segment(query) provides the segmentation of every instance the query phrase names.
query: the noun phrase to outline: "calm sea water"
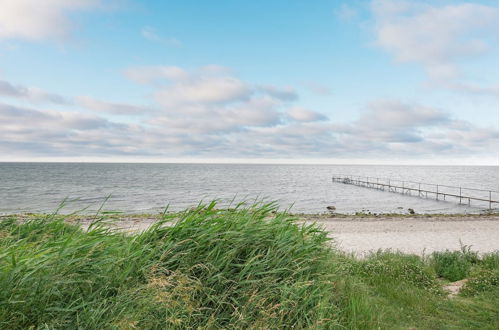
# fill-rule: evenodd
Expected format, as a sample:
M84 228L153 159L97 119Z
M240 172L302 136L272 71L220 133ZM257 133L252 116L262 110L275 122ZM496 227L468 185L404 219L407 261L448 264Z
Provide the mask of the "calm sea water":
M406 180L488 189L499 190L499 167L421 166L288 165L220 164L107 164L85 163L0 163L0 213L39 212L53 212L66 197L68 201L61 213L68 213L86 208L86 213L99 208L106 197L111 195L104 206L103 210L137 213L161 212L167 204L172 211L196 205L201 201L219 200L225 206L233 199L237 201L261 199L277 201L282 209L291 207L292 212L319 213L325 212L327 206L335 206L338 212L345 213L364 212L404 212L411 207L419 213L479 213L488 208L488 204L459 205L454 202L443 202L331 182L331 176L337 173Z

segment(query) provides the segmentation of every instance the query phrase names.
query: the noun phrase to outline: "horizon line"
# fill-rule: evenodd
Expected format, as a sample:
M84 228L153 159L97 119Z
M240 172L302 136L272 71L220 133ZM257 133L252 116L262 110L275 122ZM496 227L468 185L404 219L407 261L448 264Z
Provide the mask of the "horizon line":
M0 158L0 163L78 163L82 164L86 163L91 164L192 164L235 165L321 165L366 166L489 166L499 166L499 161L491 162L471 162L468 160L461 161L453 160L438 162L433 162L425 160L417 161L405 161L395 160L389 161L359 160L335 160L324 159L320 160L306 159L301 160L285 159L184 159L150 160L134 160L118 159L114 160L96 159L67 159L63 160L57 159L31 159L1 160Z

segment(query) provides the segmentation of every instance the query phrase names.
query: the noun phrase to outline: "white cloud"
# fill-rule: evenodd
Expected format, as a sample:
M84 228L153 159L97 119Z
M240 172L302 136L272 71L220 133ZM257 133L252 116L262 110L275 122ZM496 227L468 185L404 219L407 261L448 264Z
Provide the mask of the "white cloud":
M63 156L114 155L126 154L133 155L146 153L141 150L143 129L135 126L115 123L99 116L74 112L40 110L14 106L0 103L0 151L11 158L15 156L50 156L59 157Z
M456 120L440 110L425 106L390 100L372 102L358 120L347 123L332 123L328 121L298 121L286 122L269 99L256 96L249 102L221 108L210 108L203 114L178 115L166 113L152 113L147 122L134 125L116 123L100 116L75 112L53 111L23 108L0 103L0 153L21 157L127 157L132 161L135 157L170 158L174 157L243 158L351 158L372 159L402 157L409 159L436 156L440 159L479 156L487 157L498 156L499 129L491 127L479 127L465 121Z
M409 104L394 100L380 100L371 103L358 120L347 124L334 125L334 130L343 145L348 145L351 151L364 152L368 155L377 153L386 157L399 155L412 158L430 156L436 156L440 159L455 156L460 157L475 155L489 156L494 153L498 157L499 131L495 128L479 127L465 121L454 119L447 113L431 107L415 104Z
M422 64L433 79L442 80L457 79L461 73L457 62L463 59L472 59L490 49L489 38L497 38L499 26L499 8L472 3L461 3L442 6L414 1L373 0L372 5L375 21L375 31L378 45L394 55L396 60L400 62L412 62Z
M75 104L79 106L90 110L112 114L121 115L143 115L148 113L152 110L142 106L119 103L108 102L96 99L92 97L86 96L80 96L75 98Z
M184 134L198 133L218 135L244 131L254 127L269 127L281 124L289 118L282 110L298 99L298 93L290 86L256 85L244 81L235 76L228 68L215 65L210 65L190 70L186 70L176 67L165 66L134 68L127 71L127 75L132 79L139 82L152 84L156 89L153 93L155 99L162 111L148 122L151 125L167 128L172 131Z
M293 121L304 122L323 121L328 120L326 116L317 112L312 111L299 107L294 107L287 110L287 114L289 118Z
M195 110L197 105L225 104L248 101L254 96L258 95L284 102L292 102L298 99L297 91L290 86L253 85L236 77L231 70L225 67L216 65L210 65L190 70L174 66L159 66L130 68L124 74L133 81L143 84L148 84L158 87L154 94L158 104L171 108L181 106Z
M246 99L224 104L218 103L214 104L210 102L206 103L186 104L173 107L164 107L162 111L150 119L147 124L163 129L167 129L171 132L175 132L188 135L197 134L223 135L232 132L238 132L246 130L252 127L265 127L277 125L283 121L282 114L278 110L280 101L267 96L258 95L254 95Z
M66 112L50 110L39 110L27 108L8 105L0 102L0 118L2 119L3 129L12 130L12 128L19 127L29 128L31 130L37 130L37 128L41 131L57 128L80 130L87 130L115 126L120 124L114 124L106 119L93 115L76 112Z
M413 159L438 155L438 159L466 157L499 157L499 130L494 127L479 127L465 121L457 120L443 110L420 104L406 103L395 100L377 100L368 104L357 120L345 123L333 122L320 113L295 105L298 96L292 88L266 85L255 85L235 77L226 67L210 66L191 70L174 67L158 67L156 71L149 70L142 81L150 83L153 90L151 102L158 93L164 97L170 93L168 100L160 99L150 107L99 100L88 96L70 98L65 111L29 108L0 103L0 154L19 157L126 157L133 159L189 157L194 158L327 158L372 159L400 157ZM25 99L25 88L5 82L0 90L3 94ZM134 124L122 124L106 114L139 115ZM95 112L76 111L79 107ZM54 103L46 99L44 106Z
M357 9L350 5L345 3L344 3L335 11L335 15L341 20L346 22L348 21L352 21L353 19L357 18L359 14Z
M157 30L154 28L150 26L146 26L141 29L141 34L145 39L150 41L155 42L172 47L179 47L182 45L180 41L175 38L172 37L166 38L159 35Z
M125 74L127 78L135 82L142 84L149 84L164 80L170 80L175 81L188 79L189 75L185 70L179 67L173 66L157 66L155 67L141 67L131 68L126 70Z
M88 110L117 115L143 115L153 112L152 108L139 105L135 105L129 104L104 101L88 96L67 97L57 94L51 93L39 88L12 84L11 82L0 80L0 96L23 100L32 104L48 104L65 105L69 108L78 107L84 108Z
M361 127L367 127L371 129L383 129L389 131L395 129L411 129L416 127L425 126L427 127L441 124L449 120L449 115L437 109L430 107L414 104L408 104L395 100L378 100L372 102L368 105L368 109L362 116L358 123Z
M149 26L146 26L141 29L141 33L144 38L151 41L159 41L163 40L159 37L155 29Z
M446 84L448 88L459 92L463 92L471 94L480 95L485 95L499 97L499 85L491 86L481 86L477 84L473 83L459 82L450 82Z
M49 39L50 40L56 39L57 40L64 39L72 29L73 25L67 14L72 12L91 9L97 7L101 4L101 0L0 0L0 39L22 39L38 41Z
M298 99L298 95L296 91L296 90L291 87L287 86L285 87L281 87L269 85L263 85L258 87L258 90L271 96L279 99L283 101L294 101Z
M68 104L70 101L66 98L62 96L55 94L49 93L39 88L21 86L19 85L14 85L8 81L0 80L0 96L4 96L22 99L31 102L35 103L46 102L60 104Z
M163 65L161 66L146 66L129 68L125 72L125 76L129 79L140 84L162 84L174 82L189 81L187 80L193 81L203 79L207 79L211 77L228 77L232 76L232 70L226 67L218 65L207 65L192 70L188 70L175 66L169 66Z
M178 82L170 86L166 86L160 89L155 95L156 100L163 106L171 107L188 104L199 104L226 103L245 98L249 95L249 88L245 83L238 79L233 77L225 77L201 77L185 82Z
M332 92L330 88L324 85L317 82L310 81L305 83L304 82L304 86L312 92L312 93L323 96L328 96L332 94Z

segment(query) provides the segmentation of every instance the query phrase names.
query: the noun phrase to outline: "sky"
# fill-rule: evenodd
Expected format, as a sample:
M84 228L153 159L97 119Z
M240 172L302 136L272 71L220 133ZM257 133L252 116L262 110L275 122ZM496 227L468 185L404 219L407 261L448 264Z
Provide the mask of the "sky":
M499 5L498 1L300 0L209 1L205 0L0 0L0 161L165 162L273 162L278 163L499 165Z

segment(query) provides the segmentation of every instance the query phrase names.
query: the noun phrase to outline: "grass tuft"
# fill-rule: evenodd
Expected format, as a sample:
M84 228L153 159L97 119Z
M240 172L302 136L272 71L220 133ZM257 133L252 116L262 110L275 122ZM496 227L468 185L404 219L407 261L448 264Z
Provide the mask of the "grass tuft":
M473 266L479 262L479 258L476 252L471 251L470 247L462 246L461 251L455 251L433 252L431 256L431 262L437 274L437 275L450 281L457 281L466 278L469 274Z

